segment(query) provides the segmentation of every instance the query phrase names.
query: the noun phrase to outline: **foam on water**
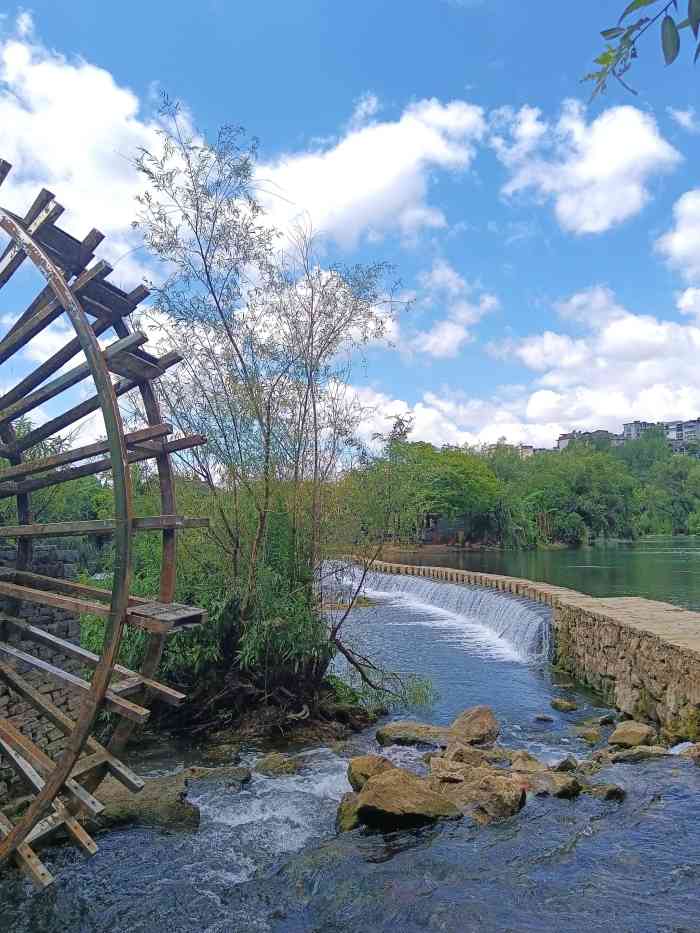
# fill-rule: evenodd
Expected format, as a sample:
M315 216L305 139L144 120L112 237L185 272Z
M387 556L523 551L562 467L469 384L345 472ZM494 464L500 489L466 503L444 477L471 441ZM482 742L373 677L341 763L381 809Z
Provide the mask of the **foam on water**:
M550 609L532 601L481 588L434 581L426 578L370 572L365 576L362 593L371 598L400 602L405 611L400 621L392 620L387 624L427 625L443 630L443 635L459 647L479 656L524 663L542 662L551 656ZM359 571L353 571L345 582L351 585L356 582Z

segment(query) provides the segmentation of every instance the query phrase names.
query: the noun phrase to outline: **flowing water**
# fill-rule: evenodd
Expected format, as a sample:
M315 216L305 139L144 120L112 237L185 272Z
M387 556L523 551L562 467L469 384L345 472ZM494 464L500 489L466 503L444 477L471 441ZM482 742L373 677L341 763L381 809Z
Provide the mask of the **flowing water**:
M336 802L349 787L345 777L348 756L377 748L371 731L352 738L345 750L315 749L301 753L302 771L293 777L256 777L239 793L224 782L198 782L190 793L203 812L199 832L129 828L101 835L99 855L87 863L73 848L56 846L43 855L58 879L53 889L38 893L16 875L4 875L0 883L0 931L18 933L229 931L239 933L395 933L489 931L590 931L602 928L629 933L700 931L700 858L696 816L700 795L700 769L681 758L608 768L599 778L622 784L629 793L622 804L584 796L574 801L532 797L519 815L503 823L478 829L469 819L410 832L334 834ZM565 685L548 664L548 609L500 594L419 579L370 575L365 587L374 604L351 613L345 637L394 669L428 675L440 696L432 709L401 713L444 724L469 705L489 703L503 725L502 742L527 749L549 762L590 752L573 730L575 723L605 711L593 696ZM143 773L174 769L197 760L195 751L170 749L167 755L136 763ZM395 759L420 771L422 749L388 749ZM576 697L580 709L570 715L550 710L552 696ZM534 720L542 712L552 713L551 723ZM252 750L245 757L251 764L259 753Z

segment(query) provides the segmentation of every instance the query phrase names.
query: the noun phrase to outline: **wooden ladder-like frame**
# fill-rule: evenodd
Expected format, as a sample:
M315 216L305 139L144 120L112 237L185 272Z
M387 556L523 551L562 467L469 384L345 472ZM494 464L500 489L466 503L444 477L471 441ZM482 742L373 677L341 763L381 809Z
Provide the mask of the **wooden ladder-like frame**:
M93 254L104 236L94 229L80 242L55 225L63 210L49 191L42 190L23 218L0 207L0 228L11 240L0 257L0 290L28 259L41 274L46 284L0 342L0 366L64 313L76 336L0 397L0 456L11 464L0 473L0 499L15 497L19 525L0 527L0 537L17 539L17 567L0 571L0 595L20 603L24 601L104 618L104 638L99 656L11 614L0 614L0 628L19 637L0 642L0 680L65 735L65 749L54 760L7 719L0 716L0 757L15 770L34 797L14 824L0 809L0 867L13 858L39 887L54 881L33 850L34 844L60 826L91 856L98 848L76 817L85 812L97 816L104 808L93 794L108 773L136 793L144 782L118 758L134 728L149 718L148 702L153 698L178 706L186 696L155 680L167 635L207 621L203 610L174 603L176 535L179 529L207 526L207 520L177 515L171 453L206 443L201 435L169 440L173 428L163 422L152 382L182 358L173 352L157 358L142 348L147 337L131 330L127 319L149 292L141 286L127 293L107 281L112 268ZM110 535L114 540L114 572L111 592L30 572L33 539L87 534ZM37 524L32 521L31 493L69 480L111 471L115 519ZM133 533L155 531L163 536L159 600L149 600L129 595ZM102 414L107 439L40 459L26 459L24 455L36 445L96 411ZM129 464L153 459L158 468L162 515L140 518L133 515ZM96 394L18 437L13 422L90 377ZM27 668L39 671L47 680L81 696L80 713L74 721L21 674ZM117 663L125 625L143 629L147 642L141 671L132 671ZM138 389L148 424L140 430L125 433L117 397ZM78 660L93 675L86 680L25 649L35 644ZM103 746L92 734L98 712L104 707L119 718L108 743ZM111 329L118 338L103 350L97 339ZM0 159L0 185L11 169ZM67 370L66 365L81 352L85 361Z

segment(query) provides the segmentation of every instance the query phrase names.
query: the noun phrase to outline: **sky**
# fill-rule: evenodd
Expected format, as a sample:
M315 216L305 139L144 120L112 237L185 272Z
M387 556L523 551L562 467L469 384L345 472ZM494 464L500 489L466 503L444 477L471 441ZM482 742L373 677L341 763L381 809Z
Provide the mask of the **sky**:
M150 271L132 224L141 183L131 163L139 147L155 144L160 92L183 103L200 132L213 135L222 124L238 124L260 140L257 186L271 221L283 229L303 218L321 235L328 262L391 262L412 305L390 329L391 343L371 347L353 373L353 389L369 411L362 431L386 430L394 413L413 412L413 438L440 444L527 443L550 448L563 431L599 428L620 431L624 421L700 417L700 177L700 104L690 45L685 41L678 62L665 68L657 36L650 34L629 78L637 96L616 85L594 101L581 79L602 47L599 31L615 24L622 2L514 4L505 0L295 0L258 0L254 5L205 0L195 3L123 0L118 4L55 0L7 9L0 17L0 155L15 166L0 192L0 204L23 213L41 187L50 188L67 209L60 223L80 239L95 225L108 236L98 253L114 265L113 281L130 290ZM0 388L6 388L68 339L68 325L60 320L2 368ZM0 319L6 327L33 295L30 269L0 294Z

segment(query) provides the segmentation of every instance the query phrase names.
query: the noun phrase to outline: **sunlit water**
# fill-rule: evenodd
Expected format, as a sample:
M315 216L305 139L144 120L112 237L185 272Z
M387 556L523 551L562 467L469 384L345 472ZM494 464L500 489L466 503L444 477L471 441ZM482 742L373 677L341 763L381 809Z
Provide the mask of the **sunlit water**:
M477 829L469 820L389 835L358 831L337 836L333 828L337 802L349 787L345 777L348 755L377 747L370 732L353 738L342 756L324 748L301 753L303 768L299 775L274 779L258 776L240 793L225 782L195 784L190 796L201 806L202 820L198 833L133 828L102 834L98 856L87 862L69 846L45 850L44 857L58 878L55 888L39 893L15 875L0 882L0 930L21 933L92 931L162 933L180 931L240 931L244 933L395 933L489 931L685 931L700 931L700 857L695 816L700 798L700 769L683 759L613 767L599 777L625 785L629 795L622 805L585 797L572 802L533 797L519 815L501 824ZM570 753L584 756L589 750L572 731L573 723L603 712L593 696L557 685L558 678L546 664L548 611L524 600L422 580L374 575L366 583L376 605L354 611L347 623L346 638L394 669L428 675L440 696L433 709L405 713L444 724L470 704L489 702L503 725L503 742L528 749L551 763ZM198 758L191 751L140 764L142 771L176 767ZM580 710L564 716L548 706L554 696L576 696ZM420 749L389 749L396 760L420 770ZM535 722L536 713L551 712L554 722Z

